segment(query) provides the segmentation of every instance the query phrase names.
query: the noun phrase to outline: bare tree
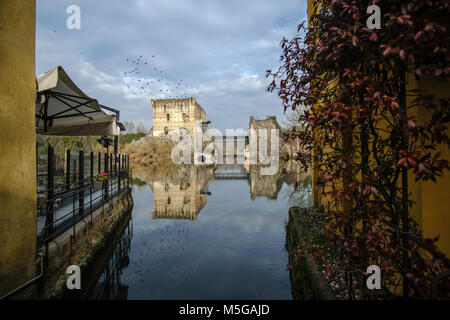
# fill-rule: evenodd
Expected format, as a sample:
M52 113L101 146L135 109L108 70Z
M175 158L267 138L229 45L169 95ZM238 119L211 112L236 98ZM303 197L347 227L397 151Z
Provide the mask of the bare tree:
M303 106L298 107L294 110L290 110L286 112L286 120L282 121L282 123L283 129L288 130L292 129L296 127L298 128L301 124L300 120L299 122L301 116L304 112L306 108L302 105Z
M128 121L124 121L123 124L123 125L125 128L126 133L128 131L128 127L129 125ZM123 134L122 132L121 134Z
M136 128L136 132L148 133L147 132L147 130L145 126L144 126L142 122L139 122L139 123Z
M131 121L127 123L126 129L127 133L133 133L134 131L134 123Z

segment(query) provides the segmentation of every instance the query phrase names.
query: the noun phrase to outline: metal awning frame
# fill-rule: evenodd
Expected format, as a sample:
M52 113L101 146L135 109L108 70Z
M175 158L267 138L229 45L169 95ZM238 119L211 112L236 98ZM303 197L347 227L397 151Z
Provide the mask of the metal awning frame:
M36 96L35 116L36 130L38 134L49 135L68 135L72 136L93 135L117 135L124 130L123 125L119 121L120 111L113 108L102 105L98 103L97 99L87 96L71 79L61 66L58 66L36 77L36 87L37 91Z
M96 102L96 99L87 98L79 96L57 92L50 90L48 90L38 94L45 96L45 103L41 103L41 107L39 113L35 115L38 119L37 126L40 120L44 121L44 129L46 132L48 128L52 126L53 119L65 118L82 116L87 118L90 120L94 119L86 114L101 112L88 104L91 102ZM50 116L48 114L48 104L50 98L56 99L67 106L69 108ZM82 106L86 106L93 110L88 112L83 112L77 109ZM65 113L73 110L77 111L77 114L61 115ZM64 99L78 104L74 106L71 105L66 101ZM73 99L85 100L83 102L77 101Z

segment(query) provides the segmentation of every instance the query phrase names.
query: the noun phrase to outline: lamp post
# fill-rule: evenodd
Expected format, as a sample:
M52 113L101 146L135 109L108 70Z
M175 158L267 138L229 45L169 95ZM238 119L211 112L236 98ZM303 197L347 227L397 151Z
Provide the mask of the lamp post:
M109 146L114 146L115 144L112 139L107 137L108 136L103 136L99 139L96 140L103 146L103 147L107 149L107 153L109 153Z

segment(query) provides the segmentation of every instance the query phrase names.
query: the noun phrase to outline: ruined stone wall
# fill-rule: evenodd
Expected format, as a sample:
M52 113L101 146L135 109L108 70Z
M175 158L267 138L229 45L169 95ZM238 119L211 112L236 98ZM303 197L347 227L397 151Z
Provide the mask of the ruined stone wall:
M285 140L283 139L280 140L280 157L288 159L296 159L297 155L300 153L304 153L302 151L300 138L296 137L290 137Z
M263 129L267 130L266 132L267 142L267 146L268 154L270 154L271 146L271 139L272 129L276 129L279 130L279 124L277 123L275 118L268 118L264 120L257 120L252 116L251 115L249 124L249 128L255 130L257 135L259 134L259 129ZM249 145L247 145L245 150L247 159L249 156ZM259 137L258 135L258 146L257 151L259 154L259 148L260 144ZM279 143L281 146L281 139L279 139Z
M183 99L167 99L151 100L153 111L153 136L163 136L169 134L174 131L177 131L182 128L186 129L192 134L194 130L194 121L205 121L206 117L206 114L202 107L195 101L195 98L187 98Z
M289 159L296 158L297 154L302 151L301 146L300 139L297 137L282 137L280 133L279 146L279 154L281 158L285 159ZM255 129L258 133L258 129L265 129L269 130L267 134L267 144L270 151L271 142L270 135L271 137L270 129L279 129L279 125L274 118L270 118L263 120L258 120L251 116L249 125L251 129Z

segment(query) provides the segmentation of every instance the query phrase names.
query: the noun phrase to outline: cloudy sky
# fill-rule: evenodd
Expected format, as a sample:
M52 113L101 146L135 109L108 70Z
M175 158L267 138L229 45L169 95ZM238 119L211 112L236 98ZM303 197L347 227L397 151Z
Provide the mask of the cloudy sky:
M283 36L290 37L296 32L296 25L306 17L306 0L107 0L57 0L38 0L37 5L36 56L36 74L43 73L60 64L83 91L103 104L121 110L121 121L143 122L148 129L152 127L152 115L150 99L186 96L195 96L214 126L220 128L247 128L250 115L263 119L268 115L276 115L281 121L284 116L280 101L276 94L265 92L268 82L265 76L265 70L278 67L281 51L279 44ZM69 30L66 26L66 21L70 14L65 11L73 3L81 8L81 30ZM138 66L135 62L141 56Z

